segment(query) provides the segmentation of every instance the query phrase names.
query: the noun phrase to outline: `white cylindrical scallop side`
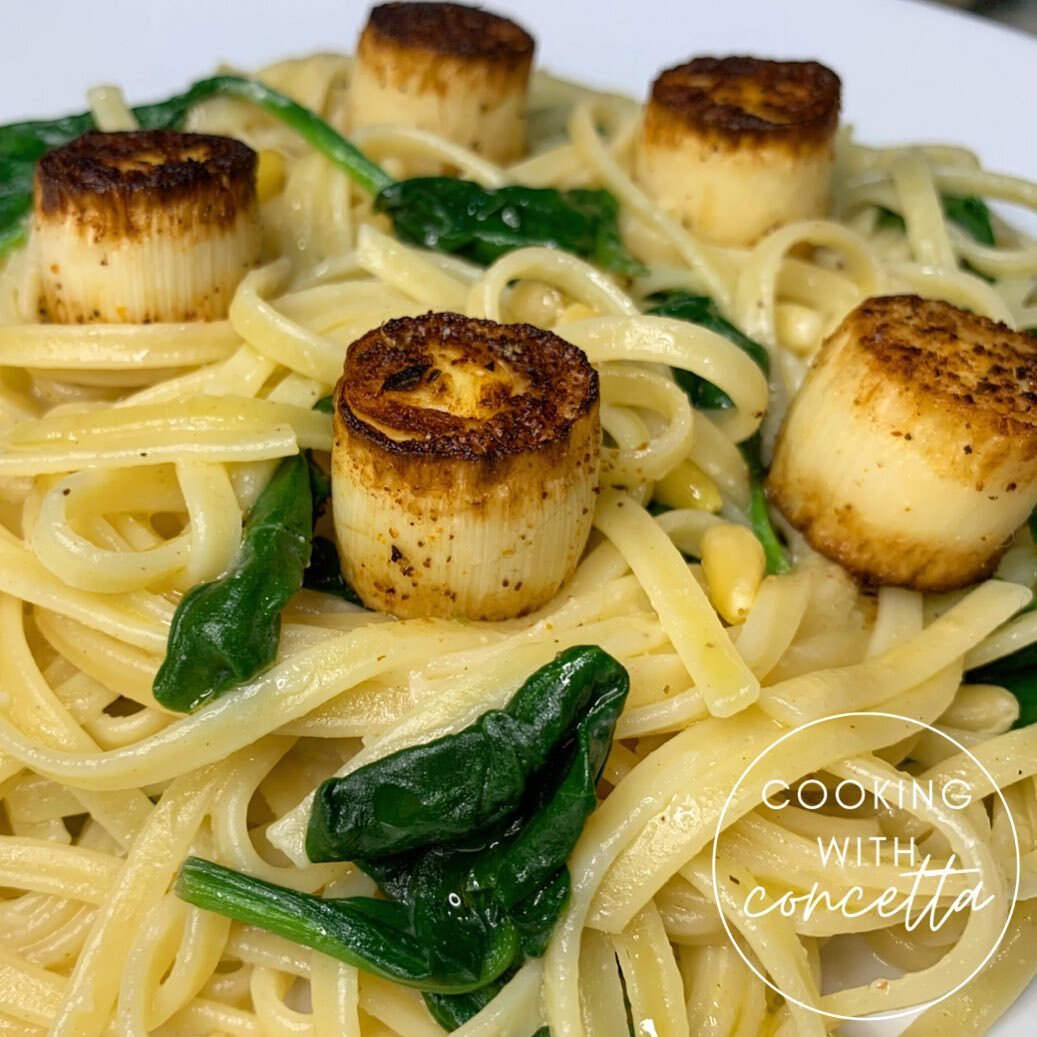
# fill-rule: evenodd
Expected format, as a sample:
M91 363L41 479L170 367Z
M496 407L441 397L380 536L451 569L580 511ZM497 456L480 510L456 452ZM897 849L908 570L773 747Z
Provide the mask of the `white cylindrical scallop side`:
M702 141L688 128L685 141L675 144L640 139L635 157L635 176L662 208L681 221L695 235L716 244L728 246L750 245L777 227L799 220L823 216L827 210L834 153L827 145L795 152L787 148L765 145L724 148Z
M1037 471L1032 461L1013 453L1004 436L965 434L957 419L935 407L919 408L897 396L902 388L892 384L885 399L856 400L857 384L852 346L832 350L808 377L786 419L771 469L770 487L779 507L819 550L877 582L915 585L930 589L968 581L969 574L990 567L1037 502ZM983 480L963 478L963 468L934 461L940 440L945 454L976 451L976 467L983 467Z
M236 287L259 258L259 226L254 213L242 213L231 227L196 227L180 233L173 217L153 220L151 226L131 236L94 235L74 218L38 221L33 235L41 273L42 309L49 320L61 323L143 323L225 318Z
M346 433L338 421L333 467L333 505L335 529L345 576L368 606L405 618L425 616L461 616L498 621L528 612L549 600L575 568L590 531L598 472L597 411L578 420L563 450L533 451L497 462L430 457L414 460L430 474L422 488L409 486L404 468L394 470L381 453Z
M394 65L407 61L397 75L392 76L358 57L350 90L350 120L353 128L390 124L411 126L437 134L499 163L513 162L524 153L527 97L525 73L504 74L479 58L429 57L401 49ZM421 70L424 64L439 66L434 72Z

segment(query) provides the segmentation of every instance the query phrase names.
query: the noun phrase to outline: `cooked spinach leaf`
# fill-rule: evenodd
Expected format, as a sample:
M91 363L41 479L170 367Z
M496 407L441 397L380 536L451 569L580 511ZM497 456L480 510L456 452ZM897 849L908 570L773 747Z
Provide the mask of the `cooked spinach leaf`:
M1014 726L1023 727L1037 722L1037 646L1031 645L1005 658L967 672L966 680L973 683L988 683L1004 687L1018 699L1020 706L1020 715Z
M197 858L187 858L177 880L177 894L192 904L274 932L375 973L426 992L434 1015L448 1029L460 1024L486 1004L525 957L541 955L569 898L568 858L596 801L595 791L629 687L625 669L598 646L578 646L565 651L530 677L502 710L492 710L460 733L401 751L324 785L313 807L307 845L311 859L351 859L378 883L384 899L362 897L327 899L282 888ZM454 788L461 782L472 801L463 801ZM357 798L351 805L341 801L343 789Z
M673 291L654 295L648 314L685 320L709 328L735 344L754 360L765 375L769 374L769 355L764 347L746 335L724 318L715 302L710 298L681 291ZM758 433L739 446L749 466L751 499L749 519L754 533L763 546L768 574L780 574L792 571L788 555L771 522L763 483L766 475L760 452L760 442ZM730 397L718 387L694 374L680 369L674 369L674 376L694 407L704 409L726 409L734 406Z
M193 587L182 599L172 620L166 655L152 686L157 701L173 710L190 711L252 678L270 665L276 656L283 608L302 587L333 594L354 604L364 604L342 576L336 543L312 533L331 496L330 477L308 451L283 459L250 511L243 527L240 553L233 567L218 579Z
M971 236L980 244L994 246L996 242L990 210L986 203L981 198L974 196L941 195L941 206L946 217ZM899 213L885 207L878 206L877 228L905 231L906 227L904 219Z
M153 691L158 703L180 712L192 710L255 676L274 661L280 636L281 610L302 585L303 574L310 557L313 514L308 460L301 454L283 459L251 509L244 524L239 558L227 573L213 581L197 585L183 597L173 617L165 658L154 680Z
M750 523L754 533L764 549L767 574L787 574L792 568L787 551L774 528L770 517L765 488L766 469L762 461L760 436L758 432L738 446L748 466L750 478Z
M771 575L791 573L792 567L786 547L778 536L770 517L766 494L762 479L752 478L750 486L750 522L752 530L764 549L766 572Z
M1018 699L1020 706L1020 715L1014 726L1023 727L1037 722L1037 644L1031 644L992 662L968 671L965 677L966 681L974 683L987 683L1004 687ZM1029 611L1036 606L1031 605Z
M352 586L346 581L342 573L341 563L337 545L334 541L319 535L313 536L310 560L304 574L303 585L307 589L336 596L352 604L363 606L364 603Z
M514 967L491 983L479 989L462 994L441 994L425 992L423 998L432 1016L441 1027L448 1032L457 1029L473 1017L494 999L514 974Z
M671 291L655 294L649 301L653 304L646 312L651 315L670 317L687 321L707 328L725 337L753 359L765 375L769 375L769 355L763 346L747 336L723 316L718 306L711 298L682 291ZM733 406L730 397L716 386L691 372L674 368L674 376L694 407L701 409L727 409Z
M531 775L542 772L561 740L601 690L602 682L617 680L620 667L599 649L564 652L525 681L504 709L487 712L463 731L392 754L347 776L329 780L318 790L307 834L307 853L312 861L380 859L428 846L450 843L497 826L515 813L524 798Z
M972 196L941 195L941 201L945 216L974 238L977 243L988 246L995 246L996 240L989 207L980 197Z
M133 109L142 129L177 128L192 107L215 96L243 99L275 117L350 176L362 189L375 196L375 209L388 213L401 240L448 252L457 252L486 264L509 250L526 245L550 245L591 259L608 269L623 273L637 273L643 268L623 250L617 227L618 202L609 192L585 190L568 191L512 185L498 189L486 189L475 183L451 178L420 178L397 182L319 116L259 81L225 74L197 82L184 93L155 104ZM24 218L30 210L35 164L45 153L95 127L89 113L57 119L0 126L0 255L24 241Z
M303 575L303 588L336 596L352 604L364 606L360 597L344 578L336 542L314 532L312 539L310 558ZM311 453L307 451L312 507L312 517L314 528L324 513L331 498L332 488L330 475L315 461ZM320 410L320 400L313 408Z
M490 984L480 989L463 994L444 994L424 993L423 998L430 1013L439 1025L448 1032L457 1029L476 1015L491 1002L510 980L517 970L512 969ZM550 1029L544 1025L536 1030L530 1037L550 1037Z
M261 880L197 857L188 857L182 865L175 889L180 897L194 905L270 931L379 976L422 989L465 992L491 982L512 964L517 945L514 932L488 928L500 919L486 916L481 948L485 953L485 975L473 974L460 955L447 961L438 961L413 930L405 905L366 897L325 899Z
M484 265L521 246L540 245L555 247L588 258L607 269L628 275L643 272L643 267L624 251L618 233L618 202L607 190L560 190L511 185L491 190L469 181L443 177L406 179L382 190L375 199L375 209L391 216L397 236L403 241L441 251L458 254Z

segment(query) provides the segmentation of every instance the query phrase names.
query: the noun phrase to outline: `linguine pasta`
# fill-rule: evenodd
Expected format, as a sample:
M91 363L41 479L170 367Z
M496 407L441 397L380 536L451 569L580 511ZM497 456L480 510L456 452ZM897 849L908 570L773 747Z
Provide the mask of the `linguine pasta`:
M226 321L190 324L64 326L38 323L32 246L7 260L0 284L0 1033L15 1035L187 1034L433 1037L441 1032L417 994L269 934L187 906L170 891L179 863L191 852L295 889L340 896L372 892L372 883L350 864L309 864L301 844L311 795L320 780L466 725L486 709L503 705L526 676L568 645L598 643L627 667L633 684L601 786L602 798L571 858L572 898L544 958L527 961L496 999L457 1032L464 1037L527 1037L544 1024L554 1037L626 1037L629 1028L659 1037L826 1034L838 1020L929 1003L980 971L977 979L915 1022L909 1033L984 1032L1037 970L1037 726L1012 730L1019 706L1005 689L962 683L964 670L1037 639L1032 613L1014 620L1037 578L1037 551L1023 529L990 582L939 597L889 587L869 594L789 531L793 571L764 578L736 551L700 567L703 537L724 524L747 525L750 478L736 444L761 428L766 450L819 342L866 296L917 291L1021 328L1037 325L1037 245L1005 231L999 247L978 245L941 214L940 190L1037 208L1037 185L986 171L971 154L948 146L872 150L843 135L838 148L835 218L789 224L747 249L705 246L655 206L629 174L639 106L538 74L534 84L530 155L507 169L418 130L366 127L351 138L394 176L434 159L485 185L605 186L620 200L622 235L649 272L622 284L582 259L550 249L518 249L486 269L400 244L349 179L267 117L238 101L213 100L192 112L190 129L239 137L259 151L265 263L240 284ZM186 717L162 709L150 692L179 595L228 568L239 546L241 520L281 456L331 448L331 418L311 408L338 380L346 346L387 319L432 310L541 325L582 348L600 372L605 447L593 538L574 576L553 601L529 617L491 624L428 619L397 621L306 590L286 610L277 663L244 686ZM835 897L853 881L872 894L910 886L892 859L864 861L850 872L818 865L818 838L918 835L937 862L956 854L997 897L932 932L870 914L748 915L739 888L819 885ZM768 753L768 778L886 779L893 772L941 787L964 780L975 807L955 814L923 804L855 814L766 805L761 779L738 783L747 766L789 731L821 718L864 712L806 729ZM322 55L268 67L261 78L344 129L351 61ZM771 355L771 384L737 347L704 327L643 313L647 296L667 288L707 294ZM719 494L720 509L645 510L655 483L689 459L702 492ZM879 982L832 986L831 953L846 940L887 960ZM695 372L731 396L730 411L694 412L663 364ZM126 108L111 90L90 99L100 128L126 128ZM717 611L736 585L752 595L748 614L731 626ZM775 995L732 945L716 909L719 902L746 958L788 996ZM902 213L905 232L878 227L876 205ZM986 769L930 731L920 735L912 719L953 735Z

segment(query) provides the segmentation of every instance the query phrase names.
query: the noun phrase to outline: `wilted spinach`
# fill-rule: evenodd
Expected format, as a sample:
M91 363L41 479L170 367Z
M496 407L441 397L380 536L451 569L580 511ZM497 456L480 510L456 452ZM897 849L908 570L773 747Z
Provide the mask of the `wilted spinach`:
M651 315L675 318L702 326L726 338L751 357L765 375L770 375L769 355L763 346L747 336L723 316L718 306L711 298L682 291L670 291L656 294L650 298L651 306L646 312ZM694 407L701 409L729 409L734 404L728 395L716 386L695 374L681 369L674 369L674 376Z
M395 753L321 787L314 803L306 847L312 860L351 859L377 882L384 899L365 897L327 899L270 884L204 860L187 858L177 880L177 894L193 904L263 928L429 994L430 1009L443 1024L451 1027L480 1009L526 956L541 956L569 896L568 858L596 801L595 791L630 684L624 667L597 646L576 646L533 674L503 709L489 711L464 731Z
M276 656L283 608L302 585L303 573L309 560L312 530L312 505L308 464L302 453L282 460L250 511L243 527L240 554L230 571L215 580L195 586L181 600L172 621L165 658L154 680L153 691L158 703L177 711L190 711L246 681L270 665Z
M703 326L725 337L753 359L764 374L769 375L769 355L763 346L743 333L723 316L715 302L711 298L680 291L671 291L652 296L648 314L679 319ZM766 472L760 452L760 441L758 433L739 446L749 468L751 497L749 518L754 533L764 549L767 571L771 574L787 573L792 569L787 553L771 522L764 487ZM694 407L704 409L729 409L734 403L723 390L691 372L674 368L674 376Z
M512 250L529 245L553 246L588 258L607 269L626 274L642 273L643 267L624 251L618 232L618 204L614 196L603 190L562 190L509 185L491 191L469 181L440 177L405 179L379 192L374 208L391 216L397 236L403 241L441 251L458 254L485 265Z
M450 177L422 178L397 182L318 115L257 80L223 74L197 82L184 93L155 104L133 109L142 129L177 129L192 106L219 95L248 101L282 122L351 177L362 189L375 196L375 208L389 213L400 239L445 252L458 251L480 262L489 262L506 251L525 245L549 245L587 257L619 273L635 273L641 268L623 249L617 230L618 202L606 191L562 191L513 185L494 190ZM0 126L0 255L24 241L24 219L30 208L35 164L44 154L95 127L89 113L57 119Z
M282 460L248 514L243 527L241 548L235 564L218 579L193 587L180 602L171 624L166 656L152 685L156 700L169 709L191 711L257 675L276 659L283 607L303 587L334 594L356 604L362 603L342 576L336 544L313 533L313 527L330 497L330 479L308 451Z
M996 243L990 210L986 203L979 197L972 196L941 195L940 200L944 215L981 244L993 247ZM883 229L905 230L906 226L904 219L900 214L883 206L878 206L878 226Z

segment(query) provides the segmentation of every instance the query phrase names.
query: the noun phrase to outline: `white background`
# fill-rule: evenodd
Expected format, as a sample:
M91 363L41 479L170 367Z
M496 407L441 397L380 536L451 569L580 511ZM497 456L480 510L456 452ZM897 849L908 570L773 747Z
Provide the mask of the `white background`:
M981 151L988 167L1037 177L1037 47L1030 37L964 15L907 0L616 0L492 0L491 9L515 15L537 38L540 64L643 96L656 71L700 53L754 53L762 56L818 58L840 72L844 83L844 113L864 137L878 143L925 139L959 140ZM308 50L352 50L368 4L359 0L284 0L274 3L233 0L48 0L13 0L4 6L4 55L0 65L0 120L82 110L84 89L101 82L119 82L132 102L151 100L180 89L222 60L245 67Z

